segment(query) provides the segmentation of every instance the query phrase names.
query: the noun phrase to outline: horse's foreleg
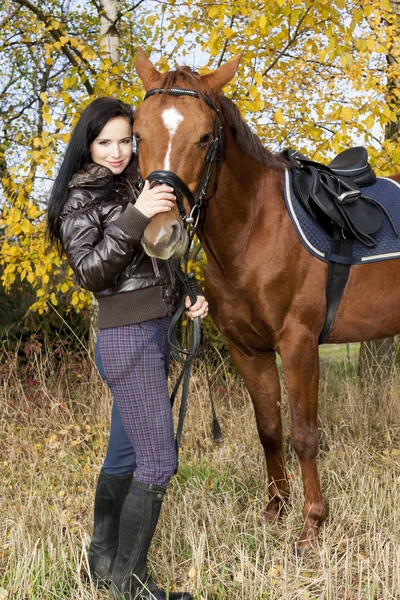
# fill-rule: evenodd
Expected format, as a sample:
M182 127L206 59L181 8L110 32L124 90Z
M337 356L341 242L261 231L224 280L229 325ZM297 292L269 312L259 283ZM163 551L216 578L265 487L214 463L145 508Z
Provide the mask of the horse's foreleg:
M269 522L280 516L283 507L289 496L289 490L284 461L282 443L282 430L280 410L280 402L281 398L279 376L277 369L274 350L264 355L248 358L241 353L231 344L230 346L232 357L242 376L251 396L254 407L256 420L259 436L265 452L268 474L268 483L269 501L264 515Z
M325 515L324 503L320 485L316 458L318 453L318 437L317 420L319 369L318 342L308 330L296 327L291 334L287 335L278 346L282 359L289 397L291 412L291 430L292 442L300 463L302 473L305 499L303 510L303 527L299 540L300 547L309 546L318 537L318 527Z

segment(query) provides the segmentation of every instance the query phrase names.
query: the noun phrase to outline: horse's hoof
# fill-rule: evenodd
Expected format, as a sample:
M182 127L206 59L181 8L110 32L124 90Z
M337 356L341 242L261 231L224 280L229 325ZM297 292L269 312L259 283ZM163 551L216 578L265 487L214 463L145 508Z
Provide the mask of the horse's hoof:
M318 530L315 526L306 533L303 531L296 545L296 552L298 556L304 555L305 551L316 549L318 544Z
M265 521L269 524L274 524L278 522L281 517L281 511L271 512L273 511L265 510L263 514Z
M312 549L316 547L316 540L313 541L309 540L298 540L295 544L295 549L294 551L296 556L301 557L299 556L304 556L307 551Z
M268 504L263 514L266 522L269 523L275 523L279 521L283 515L285 511L285 506L283 500L271 500Z
M299 558L303 557L304 551L304 550L299 547L296 542L293 549L293 554L294 558Z
M300 540L294 544L293 551L293 557L297 559L304 558L311 554L310 553L317 548L317 538L312 542L307 540L300 542Z

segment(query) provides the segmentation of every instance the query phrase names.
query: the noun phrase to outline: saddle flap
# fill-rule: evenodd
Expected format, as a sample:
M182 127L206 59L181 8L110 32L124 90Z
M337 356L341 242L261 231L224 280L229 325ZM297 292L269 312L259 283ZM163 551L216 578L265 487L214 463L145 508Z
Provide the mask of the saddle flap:
M314 168L308 167L297 171L293 179L294 192L305 207L315 219L321 223L329 232L330 228L330 221L332 220L339 223L341 227L345 227L346 224L340 213L335 207L329 199L326 193L321 188L318 174Z
M294 192L300 201L315 219L330 233L332 221L336 223L342 228L346 228L346 222L326 191L322 188L318 171L315 167L308 166L294 172L293 183Z
M356 202L347 204L342 206L343 211L347 216L349 222L354 225L357 230L369 234L373 234L377 232L382 225L383 219L382 213L378 206L369 201L368 198L361 196Z
M321 175L315 167L308 167L306 168L310 173L312 183L311 190L311 196L312 200L329 218L332 221L342 228L346 228L346 221L343 217L340 210L334 202L332 202L332 195L328 190L332 188L331 184L325 184L326 187L321 184Z
M378 206L369 201L367 197L363 196L357 185L351 178L345 177L335 178L328 173L323 171L316 174L315 178L319 180L319 188L314 200L319 203L324 211L332 216L332 220L336 223L340 225L339 221L335 218L336 212L331 210L333 205L344 220L346 224L344 228L353 232L357 231L369 235L377 232L382 224L382 215Z
M305 169L301 169L303 170L297 172L295 177L293 179L293 185L295 193L299 199L311 214L315 217L312 206L311 206L309 201L311 196L312 184L312 177L310 173Z
M292 165L293 185L294 191L300 201L318 222L331 234L333 224L337 225L344 231L357 238L367 246L374 246L375 242L371 235L377 232L383 224L382 209L378 203L364 195L353 178L340 175L329 167L309 160L296 152L288 151L287 155ZM363 152L349 153L352 164L359 165L353 168L363 170L365 166L366 155L364 150ZM345 163L336 162L336 166L345 167Z

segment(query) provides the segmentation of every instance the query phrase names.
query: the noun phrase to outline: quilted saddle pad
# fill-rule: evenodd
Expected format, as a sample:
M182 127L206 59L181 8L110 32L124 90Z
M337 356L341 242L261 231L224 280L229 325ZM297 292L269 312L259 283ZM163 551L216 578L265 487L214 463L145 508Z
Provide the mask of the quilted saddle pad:
M296 197L293 190L290 171L287 169L285 173L284 190L284 198L287 209L297 232L304 246L315 256L321 260L328 262L326 255L331 254L332 238L318 222L317 223ZM377 245L373 248L368 248L357 240L353 240L353 264L362 264L370 262L400 258L400 237L396 236L387 218L383 215L383 224L379 231L373 235ZM400 236L400 184L386 178L377 178L376 182L370 186L362 188L364 194L380 202L386 209L390 215Z

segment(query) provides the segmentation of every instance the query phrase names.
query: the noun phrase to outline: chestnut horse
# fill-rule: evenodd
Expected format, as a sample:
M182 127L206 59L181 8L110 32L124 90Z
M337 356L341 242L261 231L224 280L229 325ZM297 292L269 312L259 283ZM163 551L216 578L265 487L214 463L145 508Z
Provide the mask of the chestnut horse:
M269 522L278 517L290 493L283 454L280 408L281 392L275 352L281 356L287 385L291 414L291 438L300 463L304 488L303 525L299 540L300 548L308 547L317 537L319 526L325 515L317 465L318 441L317 416L319 371L318 339L324 324L326 308L325 294L328 266L309 253L300 241L285 207L283 196L285 161L267 150L244 122L233 102L223 96L221 90L235 76L240 56L209 73L199 76L186 67L161 75L140 49L135 67L145 90L168 89L169 93L155 93L142 102L135 115L134 134L138 141L139 167L143 180L155 171L174 172L193 193L199 180L210 143L215 136L216 126L220 120L224 138L222 158L218 168L215 162L197 230L207 256L206 295L214 321L228 341L232 357L251 395L260 439L265 451L268 472L269 498L265 514ZM391 336L400 332L400 265L397 259L382 262L353 266L328 343L356 342ZM187 246L187 236L178 206L169 212L156 215L146 228L141 241L148 255L164 259L181 256ZM171 88L194 90L198 95L173 95ZM183 201L186 214L190 211L187 194Z

